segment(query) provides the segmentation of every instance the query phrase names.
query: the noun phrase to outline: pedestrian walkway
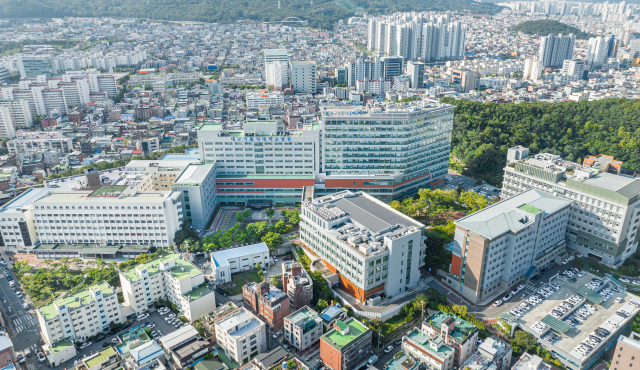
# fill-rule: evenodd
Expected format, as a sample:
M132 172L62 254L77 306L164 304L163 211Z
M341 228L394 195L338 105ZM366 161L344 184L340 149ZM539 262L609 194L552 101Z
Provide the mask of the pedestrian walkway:
M28 313L24 315L17 315L11 319L12 325L14 329L14 334L16 335L35 326L38 326L38 322L33 313Z

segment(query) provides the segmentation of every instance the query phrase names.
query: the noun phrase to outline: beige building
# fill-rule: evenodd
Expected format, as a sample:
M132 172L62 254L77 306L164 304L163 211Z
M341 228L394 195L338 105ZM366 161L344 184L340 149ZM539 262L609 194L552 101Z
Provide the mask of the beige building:
M234 360L239 364L243 364L260 353L267 351L268 346L267 341L267 330L265 324L247 309L240 308L235 311L215 321L216 338L218 345L224 349L226 355Z
M305 306L288 316L284 320L284 339L299 351L303 351L318 342L323 333L323 329L322 320L315 311L307 306Z
M640 334L633 332L632 331L628 337L623 335L620 336L617 341L614 355L611 364L610 369L615 370L633 370L633 365L635 364L637 369L638 364L640 364Z

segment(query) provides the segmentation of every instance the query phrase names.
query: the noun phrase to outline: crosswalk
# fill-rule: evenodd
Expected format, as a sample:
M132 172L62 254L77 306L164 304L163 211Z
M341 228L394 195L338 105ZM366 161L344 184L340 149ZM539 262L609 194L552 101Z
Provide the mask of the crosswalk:
M423 282L426 283L427 283L431 282L435 280L433 276L430 275L428 276L424 278L423 277Z
M12 319L12 326L16 335L21 332L29 329L35 326L38 326L38 322L33 313L27 313Z

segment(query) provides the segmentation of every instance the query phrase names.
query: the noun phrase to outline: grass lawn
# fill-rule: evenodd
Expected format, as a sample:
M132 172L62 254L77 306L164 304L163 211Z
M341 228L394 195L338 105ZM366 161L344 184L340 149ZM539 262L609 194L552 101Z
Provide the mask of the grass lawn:
M242 294L242 287L246 284L250 282L260 282L262 281L258 275L256 271L245 271L247 272L238 273L231 277L234 283L235 283L235 287L228 289L231 295L235 295Z

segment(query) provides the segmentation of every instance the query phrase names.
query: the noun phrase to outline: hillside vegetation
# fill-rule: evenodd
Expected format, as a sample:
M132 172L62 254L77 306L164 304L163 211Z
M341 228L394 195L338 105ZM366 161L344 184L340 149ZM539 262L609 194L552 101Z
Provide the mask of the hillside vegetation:
M5 18L44 17L44 18L77 16L82 17L131 17L160 20L216 22L229 23L242 19L249 19L259 21L279 21L291 16L310 21L309 26L329 29L337 21L354 15L356 11L363 11L372 14L387 14L398 11L445 11L449 10L488 14L494 14L502 8L494 4L477 3L471 0L407 0L400 2L392 0L279 0L282 8L278 9L278 0L102 0L0 0L0 14Z
M584 32L573 26L554 20L534 20L532 21L525 21L511 28L511 31L516 32L521 32L530 35L540 34L538 36L545 36L551 34L555 35L560 34L566 35L573 33L577 39L587 39L593 35Z
M506 163L506 150L518 144L530 148L530 154L548 152L561 155L568 160L580 162L586 155L608 154L624 162L624 167L640 171L640 100L612 99L595 101L548 103L544 102L512 104L486 103L443 98L442 101L456 106L452 142L452 156L459 161L451 166L478 180L484 180L498 186L502 183L503 169Z

